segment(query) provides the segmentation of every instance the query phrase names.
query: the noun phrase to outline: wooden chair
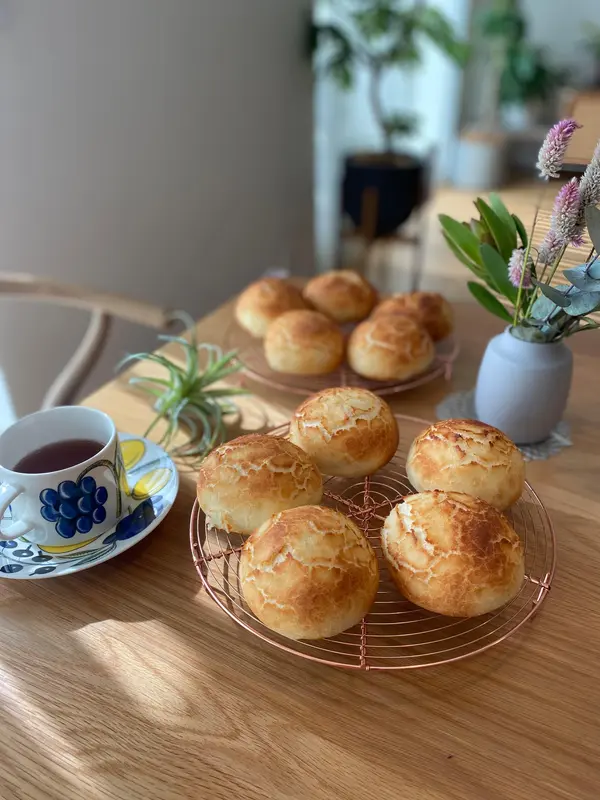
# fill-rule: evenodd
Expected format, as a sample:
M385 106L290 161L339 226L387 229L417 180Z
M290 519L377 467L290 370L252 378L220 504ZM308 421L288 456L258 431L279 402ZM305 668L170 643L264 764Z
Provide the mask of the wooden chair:
M0 273L0 296L20 300L37 301L87 310L91 316L88 327L79 345L63 369L45 394L41 409L72 403L83 383L90 373L104 347L112 321L116 318L159 330L167 330L174 319L171 312L142 301L130 299L123 296L86 289L24 274Z

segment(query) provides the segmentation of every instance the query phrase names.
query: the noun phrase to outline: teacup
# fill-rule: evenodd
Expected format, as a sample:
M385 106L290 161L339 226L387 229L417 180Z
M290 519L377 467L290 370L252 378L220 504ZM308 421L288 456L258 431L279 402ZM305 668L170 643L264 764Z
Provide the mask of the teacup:
M60 551L80 547L112 528L120 518L127 496L121 493L123 470L120 448L115 427L110 417L101 411L79 406L64 406L34 413L19 420L0 436L0 540L7 541L23 536L45 549ZM43 471L44 463L60 464L60 468ZM69 457L77 458L77 453L89 456L70 465ZM2 520L10 505L12 521Z

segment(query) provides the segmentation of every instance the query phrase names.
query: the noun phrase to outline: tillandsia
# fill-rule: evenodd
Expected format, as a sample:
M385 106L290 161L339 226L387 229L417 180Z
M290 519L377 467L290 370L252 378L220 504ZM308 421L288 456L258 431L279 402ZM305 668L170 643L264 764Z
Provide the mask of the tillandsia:
M512 335L527 341L551 343L578 332L600 327L589 315L600 310L600 208L600 145L599 141L593 156L580 180L573 178L561 187L555 198L549 229L538 248L533 245L539 213L539 202L529 233L518 216L510 213L498 195L491 193L487 202L479 197L474 202L480 218L461 223L442 213L439 218L446 242L456 257L471 270L477 280L467 282L470 292L482 306L509 324ZM571 138L580 126L575 120L567 119L556 124L548 133L539 153L537 164L541 177L547 181L559 177ZM584 264L562 271L567 283L552 283L568 248L584 246L586 229L592 244Z
M146 376L134 376L129 379L129 383L136 386L151 397L156 415L144 434L148 436L160 423L164 423L159 442L176 457L190 461L192 465L200 461L226 437L225 417L236 414L238 410L231 398L246 393L243 389L214 385L241 369L241 365L236 359L235 351L225 353L216 345L197 342L193 321L185 312L178 312L173 316L188 329L188 337L167 335L161 335L157 338L163 342L178 345L182 350L185 362L183 366L160 352L131 354L122 360L117 369L135 362L146 362L158 365L166 371L162 377ZM176 435L182 428L186 434L184 444L174 445Z

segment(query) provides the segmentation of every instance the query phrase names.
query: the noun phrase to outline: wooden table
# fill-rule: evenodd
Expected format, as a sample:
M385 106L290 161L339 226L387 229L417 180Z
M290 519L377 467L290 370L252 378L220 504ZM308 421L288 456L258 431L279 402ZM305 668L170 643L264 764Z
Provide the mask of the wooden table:
M575 340L575 380L569 411L575 445L548 461L528 464L528 475L553 517L559 545L558 570L550 596L540 613L511 640L471 660L438 668L387 674L350 673L314 664L271 649L230 621L204 594L189 553L188 519L194 493L193 476L184 476L175 509L155 532L123 556L84 572L57 580L1 582L0 667L2 684L0 794L2 800L61 800L103 798L123 800L292 800L516 800L534 798L597 798L600 794L600 498L597 485L600 465L600 340L592 334ZM455 374L456 387L470 387L486 341L500 326L473 305L458 306L458 334L464 347ZM86 401L112 414L120 430L142 433L151 414L144 400L119 378ZM270 392L269 401L245 400L241 428L258 428L279 422L295 406L295 398ZM397 398L393 404L397 411L433 418L435 405L449 388L441 381ZM228 306L199 323L199 338L219 343L231 318Z

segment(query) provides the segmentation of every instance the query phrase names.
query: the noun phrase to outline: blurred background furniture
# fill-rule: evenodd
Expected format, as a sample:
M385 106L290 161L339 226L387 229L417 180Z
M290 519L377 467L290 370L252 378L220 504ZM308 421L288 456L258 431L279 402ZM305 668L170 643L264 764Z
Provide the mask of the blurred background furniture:
M576 119L583 127L575 132L567 150L565 162L568 171L576 173L582 172L591 159L600 137L600 90L573 92L565 115Z
M63 284L29 275L0 273L0 300L10 301L10 308L18 314L17 301L28 301L36 303L47 303L67 309L79 309L90 313L88 327L65 365L56 377L42 399L40 408L44 409L74 402L83 384L98 360L106 343L113 319L120 319L141 326L158 330L167 330L173 319L169 311L145 302L116 295ZM6 383L2 382L0 386L0 431L12 422L16 416ZM46 338L38 343L38 352L40 356L46 352ZM16 347L19 339L18 330L9 344ZM34 364L28 365L25 361L23 369L36 369ZM26 321L25 315L19 315Z

